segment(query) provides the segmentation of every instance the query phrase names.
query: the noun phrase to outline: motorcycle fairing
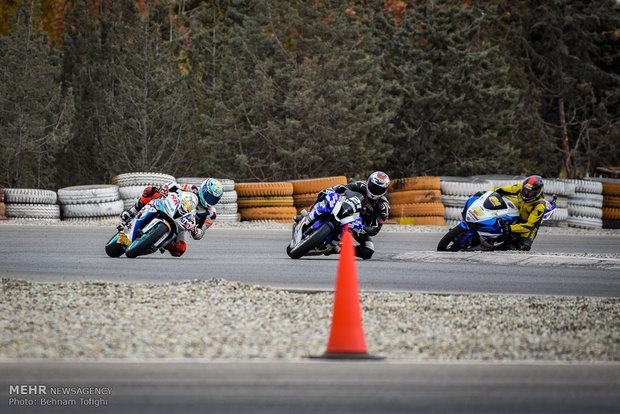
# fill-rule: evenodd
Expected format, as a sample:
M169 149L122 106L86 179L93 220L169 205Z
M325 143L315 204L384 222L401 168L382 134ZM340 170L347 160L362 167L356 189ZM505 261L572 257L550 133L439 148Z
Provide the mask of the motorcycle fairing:
M195 224L195 208L191 205L197 203L197 197L192 193L184 192L180 195L173 193L169 194L168 197L153 199L139 211L135 218L127 225L127 233L120 231L117 242L129 246L140 239L140 235L147 232L158 223L163 223L171 230L175 227L174 231L170 231L154 244L158 248L165 246L178 232L191 229ZM170 216L174 218L174 221L170 220Z
M301 220L299 224L293 227L293 237L289 246L292 248L300 242L309 229L316 230L324 224L328 224L332 230L321 245L308 253L308 255L320 255L330 250L340 242L341 233L334 231L339 226L348 225L352 231L360 231L363 227L362 221L358 212L340 218L339 216L343 211L343 205L349 200L341 194L333 192L326 195L324 199L315 204L308 214ZM351 207L357 210L357 205L356 201L351 201Z

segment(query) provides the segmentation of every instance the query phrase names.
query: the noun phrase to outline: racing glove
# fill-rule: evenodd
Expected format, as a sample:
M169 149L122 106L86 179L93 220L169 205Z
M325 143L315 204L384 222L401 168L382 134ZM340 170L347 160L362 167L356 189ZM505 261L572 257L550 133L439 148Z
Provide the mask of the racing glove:
M138 212L135 206L130 209L126 211L123 211L120 216L123 221L126 222L130 221L132 219L136 216Z
M499 220L499 224L501 228L503 236L506 237L508 237L511 233L510 225L506 222L502 220Z
M194 227L191 231L192 238L195 240L200 240L202 239L204 235L204 231L203 229L198 227Z
M206 217L204 222L201 226L205 228L205 230L209 228L213 223L215 220L217 215L215 207L211 206L209 206L207 213L207 217Z
M160 186L157 191L162 197L166 197L169 193L171 191L171 187L177 188L176 187L174 183L167 183Z

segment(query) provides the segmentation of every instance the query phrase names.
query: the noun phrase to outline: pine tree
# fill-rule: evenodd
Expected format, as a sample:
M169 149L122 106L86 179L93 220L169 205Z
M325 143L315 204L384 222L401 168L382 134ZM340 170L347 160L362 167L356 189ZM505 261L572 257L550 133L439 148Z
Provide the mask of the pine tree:
M390 98L386 93L377 60L367 54L362 45L365 29L347 9L345 2L333 2L326 5L312 1L282 2L280 8L272 8L272 2L262 0L247 3L244 8L227 7L225 20L218 26L218 43L210 43L218 50L209 57L218 60L217 71L204 75L203 101L210 105L211 111L205 111L205 128L210 128L205 139L217 143L220 153L228 168L233 167L241 179L274 180L336 174L366 173L372 169L384 167L391 148L383 139L391 128ZM212 38L202 35L203 44L194 46L206 51ZM214 26L208 20L210 33L215 34Z
M563 177L577 177L594 173L596 166L606 162L620 162L620 53L620 38L617 31L620 26L620 8L613 0L579 1L550 1L543 3L533 0L526 3L515 1L513 14L519 17L523 37L524 53L529 63L530 73L535 84L542 94L542 113L545 123L544 131L548 140L556 146L556 152L562 156L562 162L554 165L555 171Z
M169 40L169 27L164 20L169 15L162 4L156 5L140 15L132 0L124 0L111 4L109 9L95 17L86 12L88 4L78 4L73 12L73 25L65 44L65 65L68 81L79 93L80 104L76 119L75 137L65 156L79 159L72 167L78 171L81 180L87 182L109 182L113 175L130 171L158 171L173 174L181 171L186 172L197 138L195 127L197 120L193 98L188 87L182 64L175 55L176 39Z
M129 3L122 11L123 19L113 35L114 39L110 47L112 60L108 66L109 82L105 99L111 110L105 121L105 132L102 136L103 160L112 171L148 171L157 170L174 174L188 162L197 138L194 128L196 121L193 100L187 84L187 78L183 73L182 63L175 58L173 41L168 40L168 26L156 17L165 13L162 5L147 10L147 14L141 18Z
M394 82L394 93L402 99L395 126L399 132L392 143L395 149L391 162L393 175L466 175L503 172L521 173L520 148L532 112L523 114L528 102L516 84L525 78L518 65L508 58L503 44L494 35L498 29L497 11L492 5L470 6L461 2L426 3L407 8L399 19L375 11L373 20L376 36L383 38L386 51L385 72Z
M63 94L58 82L60 71L58 55L48 47L48 40L45 34L35 29L32 18L36 10L34 1L24 1L18 7L16 13L12 16L9 36L0 36L0 187L30 187L55 189L56 161L52 155L68 140L73 111L72 98L70 89Z

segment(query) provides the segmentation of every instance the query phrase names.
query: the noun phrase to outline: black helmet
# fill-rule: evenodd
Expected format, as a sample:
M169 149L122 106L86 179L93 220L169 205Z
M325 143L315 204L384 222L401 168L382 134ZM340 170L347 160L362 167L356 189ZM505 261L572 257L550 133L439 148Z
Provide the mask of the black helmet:
M388 188L390 184L390 180L387 174L380 171L378 171L371 174L368 179L367 182L366 194L369 199L376 200L387 194Z
M537 175L527 177L523 182L521 192L521 197L525 202L529 202L538 198L542 195L544 186L543 179Z

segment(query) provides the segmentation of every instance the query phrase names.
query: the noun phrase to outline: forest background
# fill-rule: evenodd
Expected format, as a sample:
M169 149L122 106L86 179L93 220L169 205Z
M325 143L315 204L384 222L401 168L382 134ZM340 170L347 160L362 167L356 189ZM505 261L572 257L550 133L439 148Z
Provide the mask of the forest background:
M241 181L274 181L336 175L360 178L379 168L394 178L423 175L530 174L567 178L595 175L597 166L620 165L620 7L615 0L571 1L549 0L482 1L308 0L1 0L0 5L0 187L29 187L55 189L68 185L109 183L117 173L152 170L179 176L213 176Z

